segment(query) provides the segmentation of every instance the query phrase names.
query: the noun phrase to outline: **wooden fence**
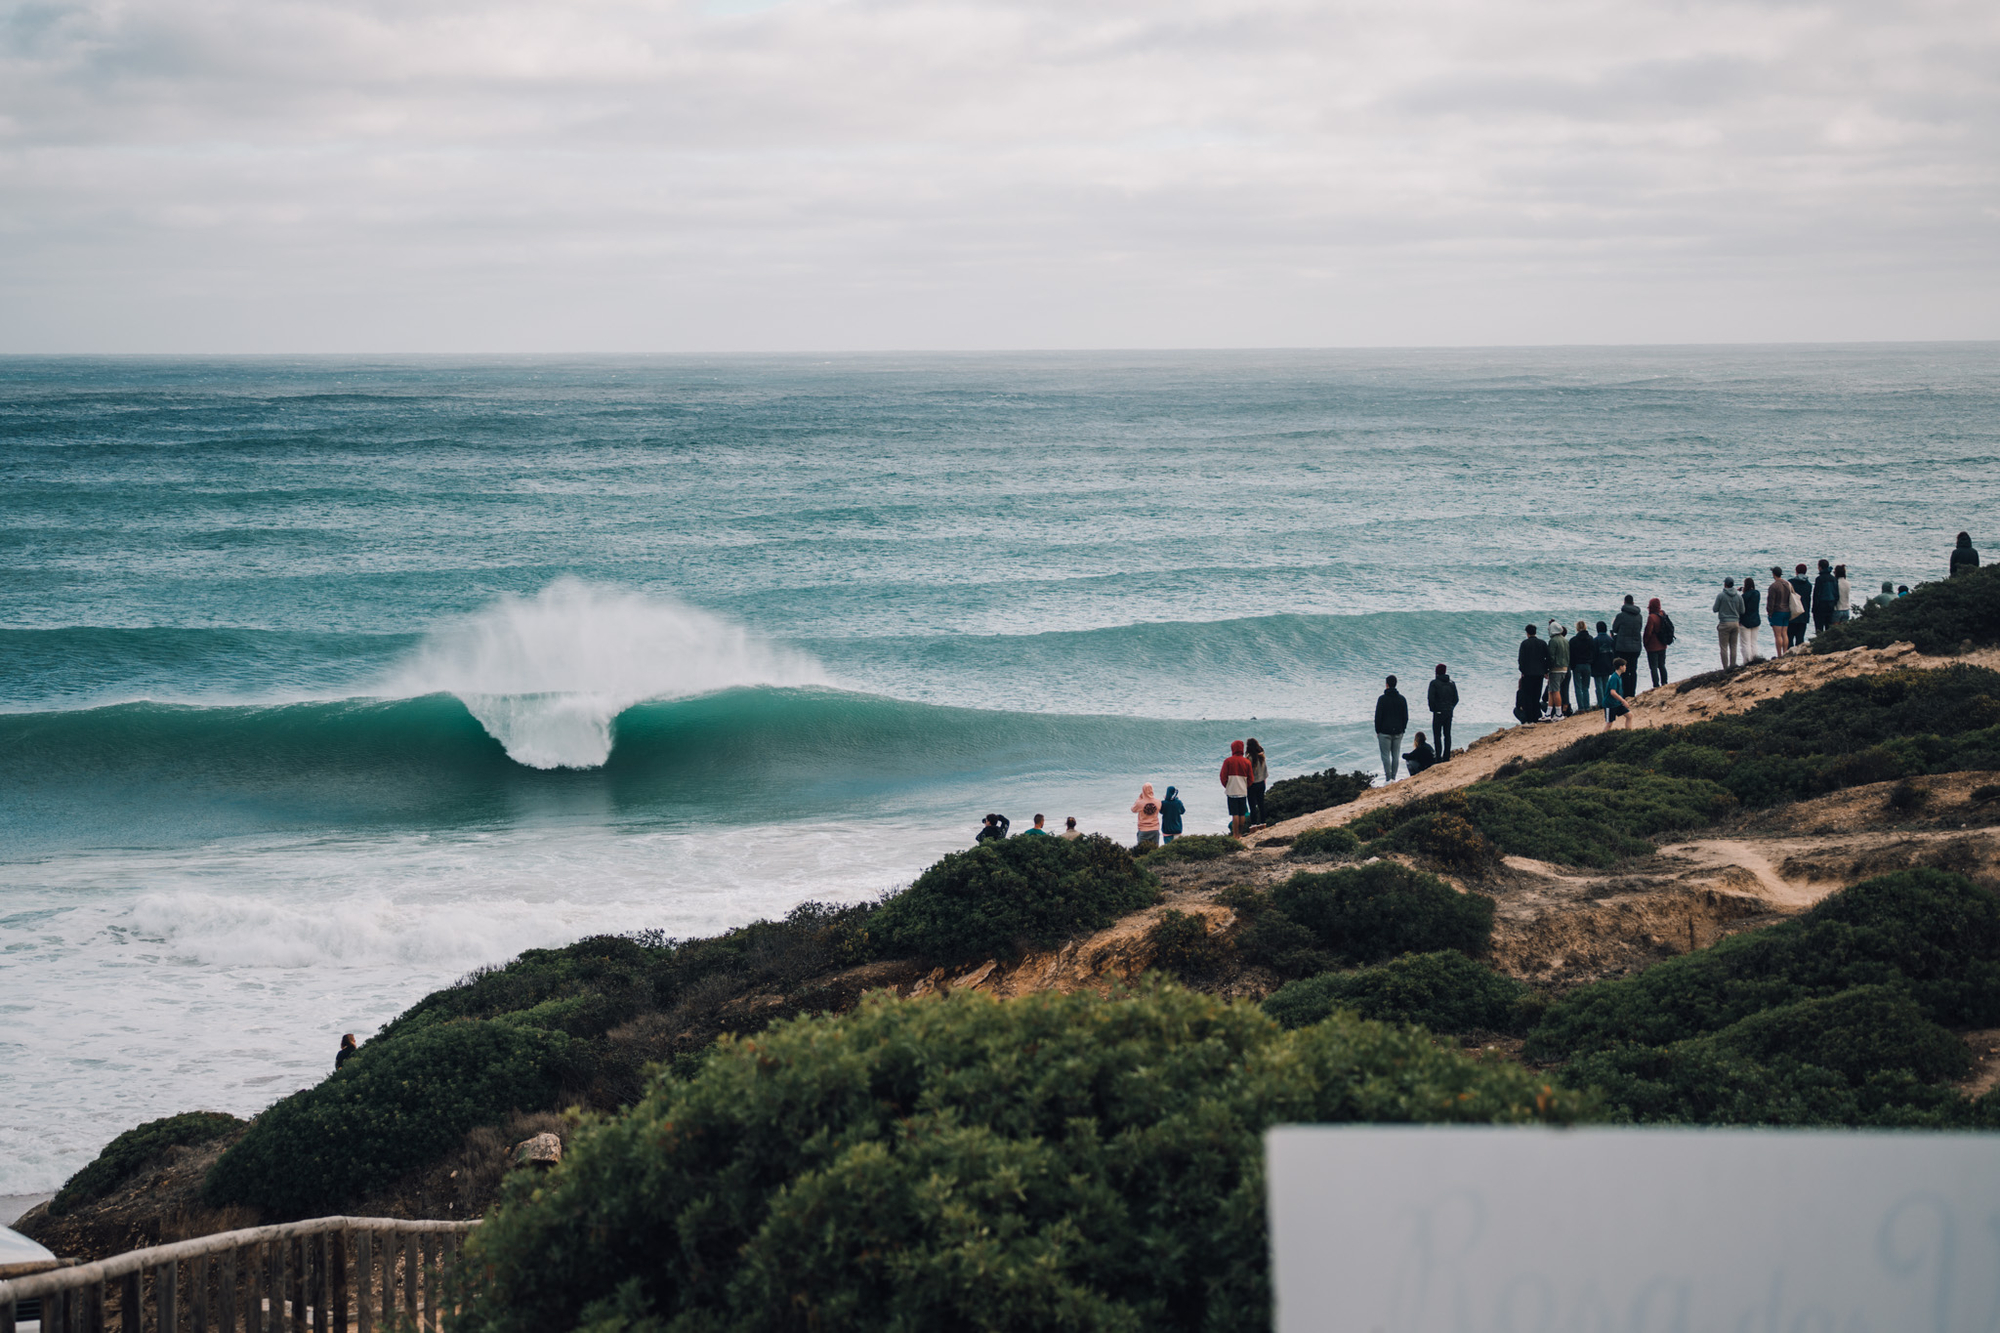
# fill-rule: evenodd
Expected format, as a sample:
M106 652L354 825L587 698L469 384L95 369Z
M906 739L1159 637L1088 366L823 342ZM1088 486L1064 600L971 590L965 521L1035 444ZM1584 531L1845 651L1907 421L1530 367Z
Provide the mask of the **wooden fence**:
M461 1236L479 1223L348 1217L330 1217L229 1232L121 1254L101 1261L0 1281L0 1333L17 1333L20 1324L39 1318L41 1333L347 1333L441 1333L446 1316L455 1312L463 1289L456 1263Z

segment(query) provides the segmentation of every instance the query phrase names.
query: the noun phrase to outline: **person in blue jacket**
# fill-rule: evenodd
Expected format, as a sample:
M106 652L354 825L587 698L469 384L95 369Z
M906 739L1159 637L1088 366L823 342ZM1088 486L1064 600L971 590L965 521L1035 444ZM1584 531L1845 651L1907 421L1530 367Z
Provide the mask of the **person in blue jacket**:
M1162 843L1170 843L1183 832L1184 804L1177 795L1177 787L1169 785L1166 789L1164 798L1160 803L1160 828Z

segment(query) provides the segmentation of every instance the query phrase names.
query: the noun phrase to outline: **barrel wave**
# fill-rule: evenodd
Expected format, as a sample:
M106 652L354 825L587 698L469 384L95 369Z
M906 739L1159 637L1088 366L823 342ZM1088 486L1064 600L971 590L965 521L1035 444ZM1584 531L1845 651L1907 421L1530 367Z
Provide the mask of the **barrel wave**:
M96 829L147 844L301 827L450 826L568 810L736 824L906 809L910 802L955 801L969 790L1037 775L1072 780L1123 770L1141 776L1180 766L1203 774L1244 723L996 711L932 705L828 688L760 686L629 706L612 717L610 753L598 767L540 769L518 763L461 698L451 695L216 707L140 702L66 711L0 715L0 746L13 776L0 795L0 828L13 855L103 841ZM1354 738L1316 724L1271 722L1263 730L1279 750L1311 762L1353 748Z

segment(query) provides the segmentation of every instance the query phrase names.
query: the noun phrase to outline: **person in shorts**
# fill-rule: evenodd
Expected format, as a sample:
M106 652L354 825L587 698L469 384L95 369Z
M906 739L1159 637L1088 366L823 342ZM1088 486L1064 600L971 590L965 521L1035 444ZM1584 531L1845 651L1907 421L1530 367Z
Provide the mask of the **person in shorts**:
M1249 807L1248 792L1254 770L1243 740L1231 742L1231 755L1223 761L1220 772L1220 781L1225 790L1232 834L1240 837L1246 832Z
M1789 631L1793 591L1786 581L1781 567L1775 566L1770 568L1771 579L1765 598L1766 615L1772 627L1775 657L1784 657L1789 649Z

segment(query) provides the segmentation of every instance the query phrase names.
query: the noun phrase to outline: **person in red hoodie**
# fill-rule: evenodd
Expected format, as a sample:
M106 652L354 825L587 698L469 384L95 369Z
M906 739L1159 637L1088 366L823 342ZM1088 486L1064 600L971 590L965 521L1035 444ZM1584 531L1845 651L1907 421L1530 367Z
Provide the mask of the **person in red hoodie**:
M1249 786L1254 771L1252 762L1246 753L1244 741L1239 740L1231 742L1231 755L1221 763L1220 780L1225 790L1230 818L1231 833L1239 837L1246 833Z

